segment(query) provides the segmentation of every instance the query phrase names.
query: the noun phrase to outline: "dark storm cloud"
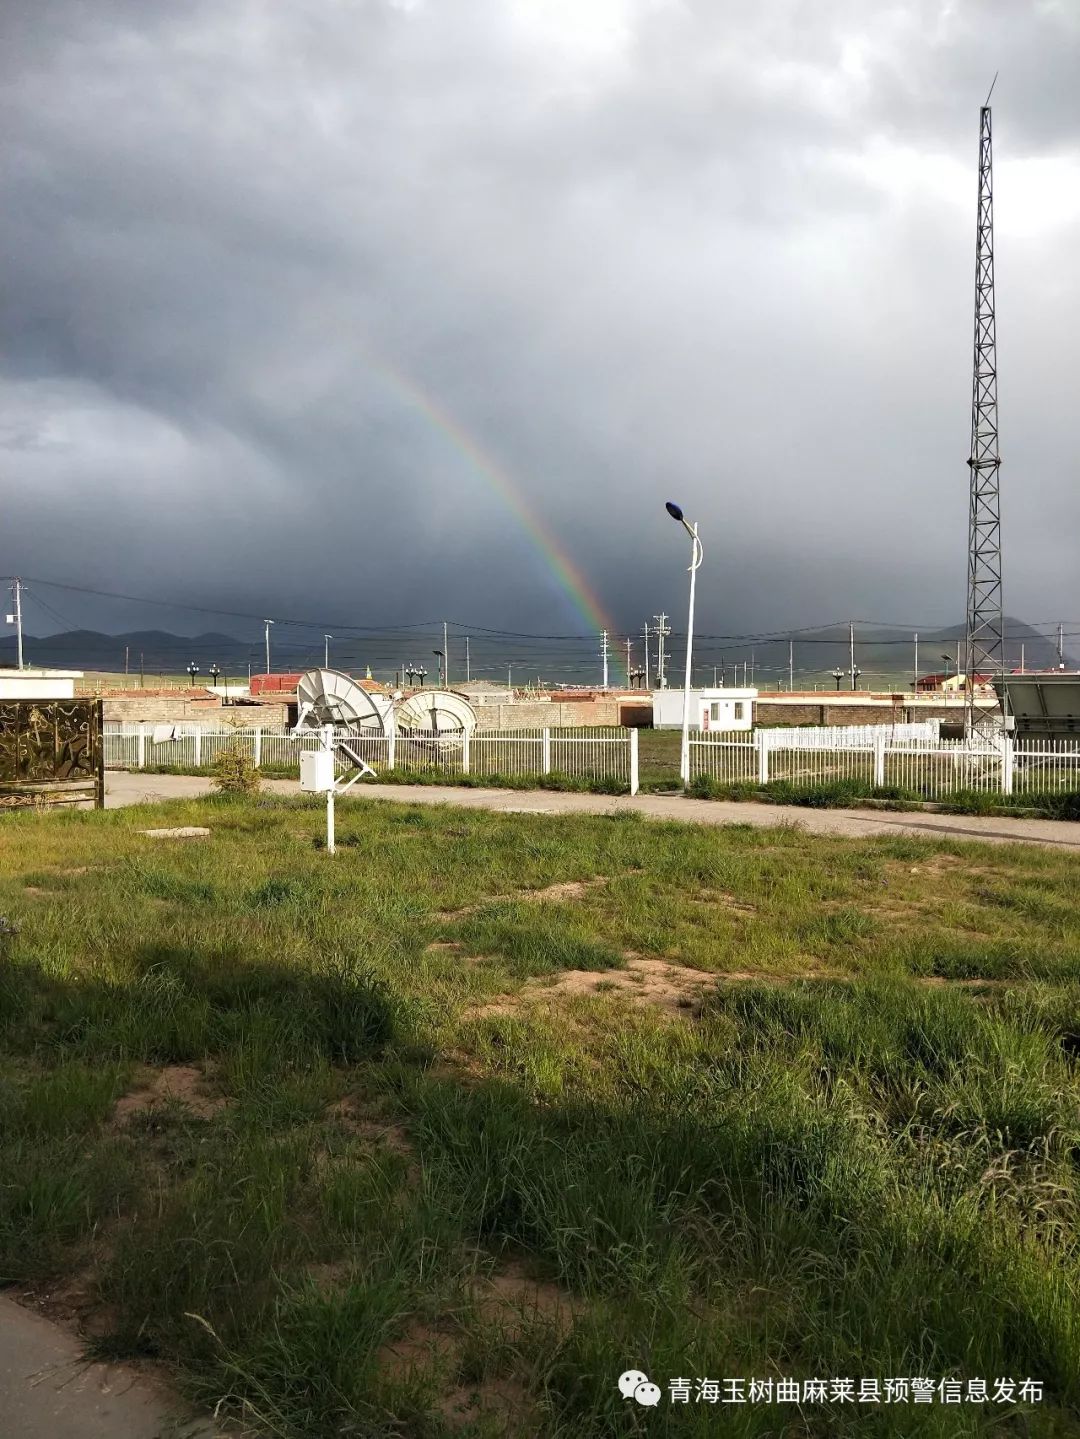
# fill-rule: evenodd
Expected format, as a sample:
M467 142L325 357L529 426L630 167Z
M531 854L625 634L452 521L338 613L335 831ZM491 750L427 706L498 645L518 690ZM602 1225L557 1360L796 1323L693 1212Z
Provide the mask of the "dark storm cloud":
M1033 619L1070 612L1070 535L1079 517L1068 444L1080 286L1069 261L1080 234L1080 26L1069 4L681 4L676 0L426 0L160 5L23 0L5 6L0 61L3 286L0 430L7 479L1 568L232 608L384 622L449 615L542 630L582 627L513 511L416 403L417 387L476 436L583 570L618 625L634 631L658 608L682 609L685 555L661 505L673 493L700 519L709 554L701 580L708 624L718 632L843 618L955 621L963 605L977 107L998 67L995 113L1009 606ZM84 619L129 624L133 612L83 603Z

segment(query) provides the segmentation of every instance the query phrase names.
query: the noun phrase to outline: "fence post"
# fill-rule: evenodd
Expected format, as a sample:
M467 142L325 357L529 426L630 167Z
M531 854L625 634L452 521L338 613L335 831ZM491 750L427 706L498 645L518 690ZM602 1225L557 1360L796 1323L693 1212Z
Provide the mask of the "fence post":
M390 728L387 738L387 768L392 771L395 767L396 759L396 732L394 728Z
M1015 747L1013 737L1007 734L1002 738L1001 757L1001 771L1002 793L1010 797L1013 793Z
M202 728L197 726L194 730L193 767L200 768L202 761Z
M464 776L470 774L470 735L468 729L464 729L462 736L462 762L461 771Z
M262 726L257 726L254 731L253 750L253 763L256 768L260 767L262 755Z
M630 728L629 733L629 778L631 795L637 794L639 786L639 733L637 728Z
M146 726L140 723L137 727L136 767L140 769L145 767L145 756Z
M886 736L884 730L874 735L873 744L873 784L877 787L884 787L885 781L885 756Z
M769 745L764 732L758 731L755 736L755 740L758 750L758 783L763 786L769 782Z
M551 744L550 729L543 728L541 738L541 748L542 758L541 765L542 773L546 775L551 773Z

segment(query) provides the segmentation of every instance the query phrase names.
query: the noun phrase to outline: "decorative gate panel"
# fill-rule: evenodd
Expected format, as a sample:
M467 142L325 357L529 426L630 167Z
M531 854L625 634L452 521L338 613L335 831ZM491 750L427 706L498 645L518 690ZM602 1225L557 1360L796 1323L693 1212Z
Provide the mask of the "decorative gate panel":
M0 702L0 808L92 802L97 808L104 805L104 758L102 738L102 705L100 700L20 700Z

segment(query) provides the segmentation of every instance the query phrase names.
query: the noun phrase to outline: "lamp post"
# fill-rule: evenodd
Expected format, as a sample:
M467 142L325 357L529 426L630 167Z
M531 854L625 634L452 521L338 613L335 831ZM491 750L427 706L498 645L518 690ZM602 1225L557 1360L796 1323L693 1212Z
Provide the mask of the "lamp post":
M270 628L275 622L271 619L264 619L265 631L265 644L266 666L266 673L270 674Z
M703 550L698 534L697 523L692 525L685 519L682 509L675 503L668 501L665 508L673 519L682 524L692 541L691 563L689 567L690 581L685 675L684 684L680 773L684 786L690 783L690 756L689 737L690 697L696 573L702 562Z
M215 663L209 667L208 672L213 686L216 687L218 679L221 673L220 667Z
M423 688L424 682L427 672L425 668L419 665L414 672L415 676L419 679L420 687Z
M200 667L193 661L186 667L189 674L192 687L195 685L195 678L200 671Z
M442 649L437 649L432 651L439 661L439 668L438 666L440 688L444 685L445 667L445 653Z
M833 672L833 676L835 680L836 690L839 691L844 676L844 672L840 667L836 667Z
M329 643L333 636L329 634L324 634L324 668L329 669Z

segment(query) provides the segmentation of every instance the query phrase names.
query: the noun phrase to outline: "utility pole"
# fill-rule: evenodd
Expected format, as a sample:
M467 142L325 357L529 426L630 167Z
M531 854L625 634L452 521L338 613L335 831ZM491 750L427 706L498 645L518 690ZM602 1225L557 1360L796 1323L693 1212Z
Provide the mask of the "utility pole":
M125 646L125 679L129 678L129 646Z
M22 589L21 580L16 576L13 581L12 590L14 609L13 614L8 616L8 623L13 623L16 627L17 649L17 667L20 671L24 666L21 597Z
M275 622L271 619L264 619L265 631L266 672L269 676L270 670L270 628Z
M512 665L508 665L508 689L511 693L511 698L513 693L512 680Z
M631 640L628 636L625 641L627 654L626 665L627 683L630 684L630 680L632 665L632 644Z
M1023 641L1021 644L1020 669L1022 674L1026 672L1025 667L1025 645Z
M793 639L789 638L789 692L793 692Z
M444 619L443 626L443 682L445 687L449 689L449 657L447 623Z
M602 686L605 691L608 687L608 633L606 629L601 632L602 648L601 653L603 668L603 679Z
M849 622L849 647L851 688L853 692L856 688L854 650L854 627L853 622Z
M470 643L468 635L465 638L465 653L466 679L467 683L471 683L470 651L469 647Z
M914 632L914 660L913 683L913 690L917 692L918 686L919 665L918 658L918 632Z
M140 666L140 688L143 688L145 683L144 660L144 652L140 652L139 660Z
M970 454L967 462L970 471L966 635L965 730L969 736L974 733L995 734L1001 721L996 698L976 697L975 673L1004 675L1004 614L1003 605L996 355L992 173L992 127L989 96L980 111L979 160L976 249L974 346Z
M644 629L644 684L646 691L650 691L649 654L649 647L648 643L649 633L649 628L646 622Z
M664 643L666 636L670 634L670 627L666 626L667 616L665 612L658 615L654 615L654 619L657 623L656 631L658 639L657 684L660 689L667 688L665 644Z
M333 636L329 634L324 634L324 668L329 669L329 643Z
M1058 667L1063 670L1065 667L1065 661L1063 649L1063 623L1059 621L1058 630L1058 644L1057 648L1058 656Z

